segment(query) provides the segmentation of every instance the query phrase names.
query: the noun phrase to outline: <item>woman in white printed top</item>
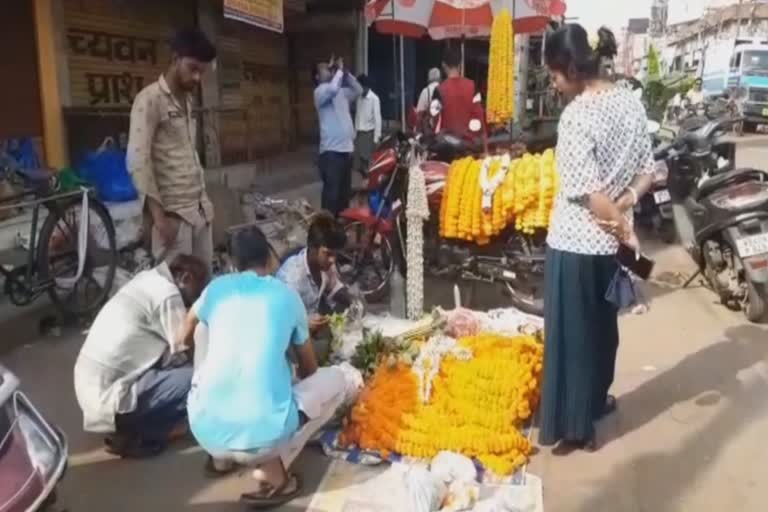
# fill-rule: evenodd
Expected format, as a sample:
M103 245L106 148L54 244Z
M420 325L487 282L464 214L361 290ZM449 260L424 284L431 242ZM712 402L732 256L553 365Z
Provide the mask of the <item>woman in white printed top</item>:
M546 62L558 90L571 100L563 113L558 127L557 166L560 182L550 226L545 274L545 357L541 413L540 441L544 446L559 443L554 452L562 455L576 449L595 449L593 422L616 409L616 400L607 393L612 383L619 338L616 307L604 298L618 267L615 257L620 240L630 238L632 207L651 185L653 167L652 152L646 126L647 120L642 103L628 90L600 78L601 62L616 55L615 39L608 29L600 29L599 40L590 43L584 28L578 25L566 25L550 35L546 45Z

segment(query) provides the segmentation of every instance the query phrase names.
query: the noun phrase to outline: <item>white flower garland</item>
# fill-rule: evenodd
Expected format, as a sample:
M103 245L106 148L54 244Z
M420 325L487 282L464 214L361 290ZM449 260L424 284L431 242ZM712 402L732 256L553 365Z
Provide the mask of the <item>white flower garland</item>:
M423 250L424 241L423 230L423 224L429 217L429 209L426 190L425 178L420 166L421 161L417 159L409 170L406 212L407 224L407 247L406 254L407 274L406 293L407 317L412 320L418 320L423 316L424 304L424 282L423 271L424 267Z
M422 403L428 403L432 392L432 386L434 379L439 373L442 360L446 355L451 355L458 359L466 361L473 357L471 350L457 345L456 339L446 336L438 335L430 338L425 345L421 347L419 354L413 364L412 370L417 376L419 380L419 395Z
M506 153L500 157L488 156L483 160L479 177L480 186L482 190L482 208L485 210L491 209L492 205L493 196L498 188L503 182L509 170L511 163L511 159L510 154ZM490 179L488 175L492 162L501 159L501 169Z

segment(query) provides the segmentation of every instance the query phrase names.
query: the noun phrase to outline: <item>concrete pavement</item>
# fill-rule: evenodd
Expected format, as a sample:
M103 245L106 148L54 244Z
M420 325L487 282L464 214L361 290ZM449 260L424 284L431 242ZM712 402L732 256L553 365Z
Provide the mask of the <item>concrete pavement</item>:
M650 244L646 248L658 259L658 272L647 288L652 307L646 315L621 317L622 340L613 392L619 396L619 411L600 425L601 450L593 454L578 453L559 459L543 448L533 459L529 470L543 478L547 512L678 512L731 509L747 512L764 512L768 503L768 449L763 439L768 428L768 334L764 327L747 324L742 314L727 311L707 289L697 286L684 290L679 287L693 267L678 247ZM1 360L21 377L24 389L49 419L57 423L68 434L72 453L70 469L61 488L61 510L77 511L184 510L203 512L242 510L235 501L248 486L246 475L213 482L202 477L203 454L194 445L181 446L156 459L145 461L120 461L102 454L99 438L83 434L72 388L72 367L83 335L71 330L58 337L38 337L33 314L26 318L2 325ZM295 467L306 479L306 497L278 510L293 512L305 511L329 462L314 449L307 449ZM768 167L768 147L758 146L739 153L737 164ZM483 289L475 298L486 304L498 301L495 291ZM287 194L291 197L319 192L316 184ZM433 303L443 296L440 286L427 287ZM7 349L10 340L16 348Z

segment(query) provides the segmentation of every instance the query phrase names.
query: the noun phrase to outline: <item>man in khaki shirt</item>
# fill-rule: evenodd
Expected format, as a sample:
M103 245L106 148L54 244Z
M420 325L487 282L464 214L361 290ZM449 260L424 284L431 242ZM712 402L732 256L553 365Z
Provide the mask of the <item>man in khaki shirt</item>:
M183 29L178 32L172 42L173 58L168 68L158 80L141 91L135 98L131 112L127 164L135 185L145 202L145 207L152 219L152 250L156 259L169 261L179 254L191 254L211 266L213 255L211 223L213 219L213 206L206 194L204 172L196 150L196 121L193 115L193 94L199 85L202 74L216 55L216 49L203 33L196 29Z

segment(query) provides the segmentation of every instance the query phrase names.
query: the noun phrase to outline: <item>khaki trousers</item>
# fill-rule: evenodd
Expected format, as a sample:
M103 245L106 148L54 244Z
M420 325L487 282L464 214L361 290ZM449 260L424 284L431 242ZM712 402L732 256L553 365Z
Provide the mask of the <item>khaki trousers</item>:
M212 229L210 223L205 224L198 227L192 225L185 221L180 220L179 230L175 241L169 246L165 245L156 227L152 227L152 252L157 264L161 261L172 262L173 259L180 254L185 254L195 256L204 262L210 269L213 261L213 252Z

